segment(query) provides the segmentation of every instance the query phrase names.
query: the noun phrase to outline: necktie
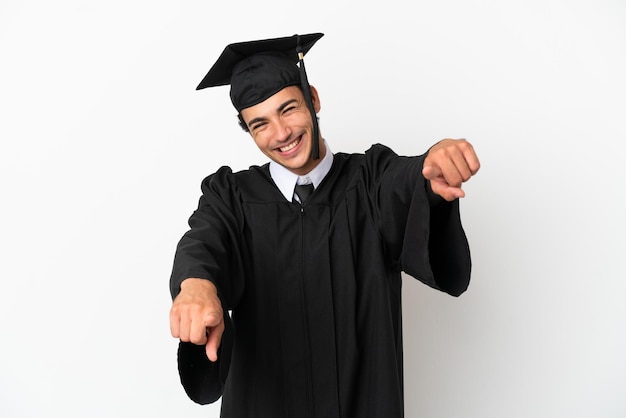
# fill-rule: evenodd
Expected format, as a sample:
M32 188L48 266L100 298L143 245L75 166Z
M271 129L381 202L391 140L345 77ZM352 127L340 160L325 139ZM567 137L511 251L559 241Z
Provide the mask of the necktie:
M307 199L314 189L314 187L312 183L307 184L297 185L295 187L295 193L299 198L302 205L304 205Z

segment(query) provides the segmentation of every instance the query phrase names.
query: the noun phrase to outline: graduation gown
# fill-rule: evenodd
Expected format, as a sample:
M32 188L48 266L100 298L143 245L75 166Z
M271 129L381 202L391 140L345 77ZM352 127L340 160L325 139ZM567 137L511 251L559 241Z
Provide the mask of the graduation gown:
M178 243L170 284L173 298L179 291L182 280L191 276L210 280L216 285L225 313L226 328L216 364L208 360L203 346L180 342L178 364L181 381L190 399L205 405L222 397L222 418L312 418L316 417L403 418L403 384L401 298L401 271L434 288L456 296L467 290L470 274L469 247L460 221L458 201L450 203L434 197L421 173L424 156L402 158L383 145L375 145L363 154L335 154L331 170L303 206L285 199L270 177L268 164L235 173L225 166L204 180L198 208L189 219L190 229Z

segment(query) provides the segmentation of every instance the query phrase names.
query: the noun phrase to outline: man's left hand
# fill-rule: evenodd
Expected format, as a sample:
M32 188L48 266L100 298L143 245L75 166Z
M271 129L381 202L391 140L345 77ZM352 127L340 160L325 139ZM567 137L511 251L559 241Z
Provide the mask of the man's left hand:
M431 147L425 160L422 173L425 178L430 181L431 187L434 193L449 201L464 197L465 193L462 188L462 183L467 181L480 169L480 163L472 145L464 139L444 139Z

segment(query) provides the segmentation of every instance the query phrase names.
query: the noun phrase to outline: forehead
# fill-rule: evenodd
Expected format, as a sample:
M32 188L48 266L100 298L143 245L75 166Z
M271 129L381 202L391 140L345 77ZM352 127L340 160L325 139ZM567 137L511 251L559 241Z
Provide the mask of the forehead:
M241 110L241 117L246 121L256 118L267 116L280 111L282 106L287 102L295 100L302 103L303 98L303 94L298 86L288 86L268 98L262 102L253 106Z

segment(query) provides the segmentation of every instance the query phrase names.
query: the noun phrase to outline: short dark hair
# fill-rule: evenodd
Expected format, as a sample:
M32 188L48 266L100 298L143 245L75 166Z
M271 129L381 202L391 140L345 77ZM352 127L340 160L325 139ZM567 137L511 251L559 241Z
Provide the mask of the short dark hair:
M246 123L241 115L241 113L238 113L237 116L239 125L244 131L245 132L249 132L249 129Z

